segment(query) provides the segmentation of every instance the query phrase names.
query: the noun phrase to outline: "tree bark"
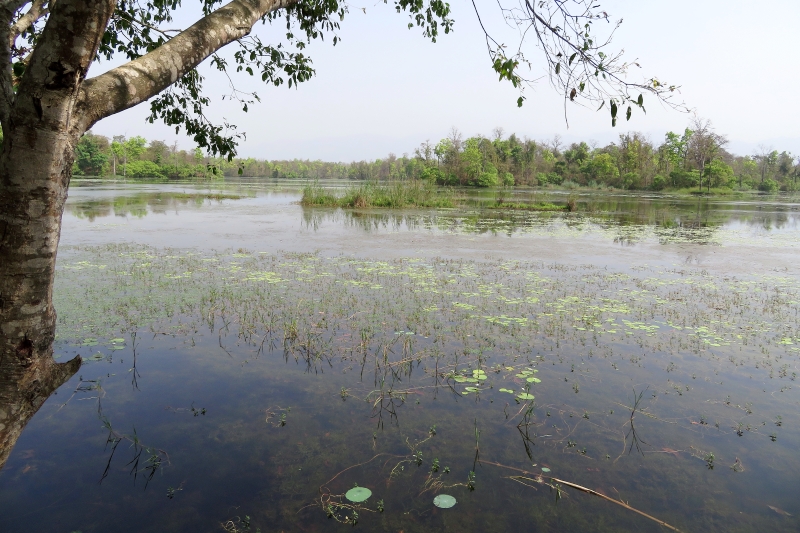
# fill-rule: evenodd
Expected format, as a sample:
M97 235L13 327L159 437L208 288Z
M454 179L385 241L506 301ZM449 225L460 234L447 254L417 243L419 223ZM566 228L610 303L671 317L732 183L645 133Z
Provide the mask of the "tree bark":
M115 6L114 0L62 0L56 3L19 86L14 101L3 122L4 139L0 156L0 467L4 463L23 427L51 393L73 375L80 366L80 358L58 365L52 358L57 316L52 303L53 278L62 217L77 139L84 132L74 127L72 117L75 98L97 50L101 37Z

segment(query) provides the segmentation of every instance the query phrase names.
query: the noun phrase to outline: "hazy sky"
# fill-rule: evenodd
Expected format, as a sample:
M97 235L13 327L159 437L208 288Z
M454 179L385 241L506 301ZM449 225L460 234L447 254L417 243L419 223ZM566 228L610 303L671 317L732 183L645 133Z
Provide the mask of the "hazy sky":
M559 134L565 141L592 140L602 144L614 141L621 132L638 130L660 143L666 131L683 131L691 117L646 100L647 116L636 112L630 122L621 121L612 129L608 112L569 105L569 129L564 120L563 98L544 80L526 92L527 101L521 109L516 106L517 92L506 82L501 84L491 69L484 41L470 1L451 0L456 32L441 36L434 45L422 37L419 29L407 29L407 16L378 0L352 4L339 33L343 41L332 47L329 39L308 47L317 75L297 89L268 87L246 76L233 76L240 88L256 91L263 101L244 114L239 106L217 98L209 116L237 124L248 136L239 149L239 155L270 159L300 158L349 161L382 157L389 153L409 153L424 140L438 141L454 126L467 136L478 134L488 135L498 126L519 136L545 140ZM800 81L800 72L794 54L800 9L799 0L600 0L602 7L615 19L624 18L611 47L625 50L625 58L638 60L643 68L630 74L632 81L655 75L663 81L681 86L681 98L731 140L728 148L735 153L751 153L760 145L800 153L800 105L795 94ZM166 126L146 124L149 105L144 104L98 123L92 130L103 135L136 135L178 143L185 148L193 146L192 140ZM485 23L502 37L507 37L495 0L476 0ZM207 93L218 97L228 91L227 80L205 67ZM284 30L279 25L256 28L264 41L275 43ZM533 75L545 73L541 54L531 43L526 54L533 63ZM188 11L178 20L183 26L190 24ZM95 64L90 77L109 67Z

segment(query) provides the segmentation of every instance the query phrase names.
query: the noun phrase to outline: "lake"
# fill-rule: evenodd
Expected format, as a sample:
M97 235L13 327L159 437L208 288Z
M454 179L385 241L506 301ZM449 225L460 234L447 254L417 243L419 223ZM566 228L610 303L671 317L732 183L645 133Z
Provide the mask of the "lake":
M793 197L698 198L583 190L570 192L521 190L505 193L517 201L565 203L570 194L579 206L575 213L486 210L496 191L459 191L467 206L458 209L344 210L300 207L301 182L241 179L209 184L156 184L73 181L64 217L54 296L59 317L55 352L59 361L82 355L82 369L49 399L25 429L0 474L0 531L239 531L514 531L800 531L800 395L795 387L800 365L800 204ZM323 184L341 191L346 181Z

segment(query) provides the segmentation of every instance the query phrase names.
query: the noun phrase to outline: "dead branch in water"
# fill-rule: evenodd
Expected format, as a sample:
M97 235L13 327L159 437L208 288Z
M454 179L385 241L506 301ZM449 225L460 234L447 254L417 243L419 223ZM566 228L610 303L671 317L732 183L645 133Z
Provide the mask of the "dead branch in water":
M542 483L544 479L572 488L579 491L599 497L603 499L621 506L653 521L664 527L676 532L683 533L677 528L672 526L661 520L639 510L634 508L622 501L614 499L591 489L554 477L538 473L529 472L518 468L512 467L489 461L484 460L482 463L514 470L537 477L535 478L530 478L523 476L512 476L508 478L525 484L524 481L529 481L537 483ZM534 488L535 488L527 484L525 485Z

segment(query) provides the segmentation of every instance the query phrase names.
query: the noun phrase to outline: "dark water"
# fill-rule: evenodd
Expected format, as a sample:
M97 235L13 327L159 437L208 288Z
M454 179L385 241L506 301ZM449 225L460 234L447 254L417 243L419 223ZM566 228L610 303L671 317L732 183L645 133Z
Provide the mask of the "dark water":
M56 296L59 319L57 354L63 359L80 353L87 360L77 375L52 396L24 431L0 475L0 531L319 531L352 528L354 510L342 495L357 483L373 493L357 510L357 528L367 531L657 531L665 528L637 513L544 476L596 490L684 531L798 531L800 421L796 383L800 342L797 211L791 198L719 200L627 196L596 192L580 196L578 214L501 213L480 209L481 194L474 193L474 208L455 210L357 213L299 207L297 185L238 181L208 188L194 185L81 185L73 187L64 221ZM459 502L449 510L432 504L437 494L451 494ZM536 201L567 201L563 195L538 193Z

